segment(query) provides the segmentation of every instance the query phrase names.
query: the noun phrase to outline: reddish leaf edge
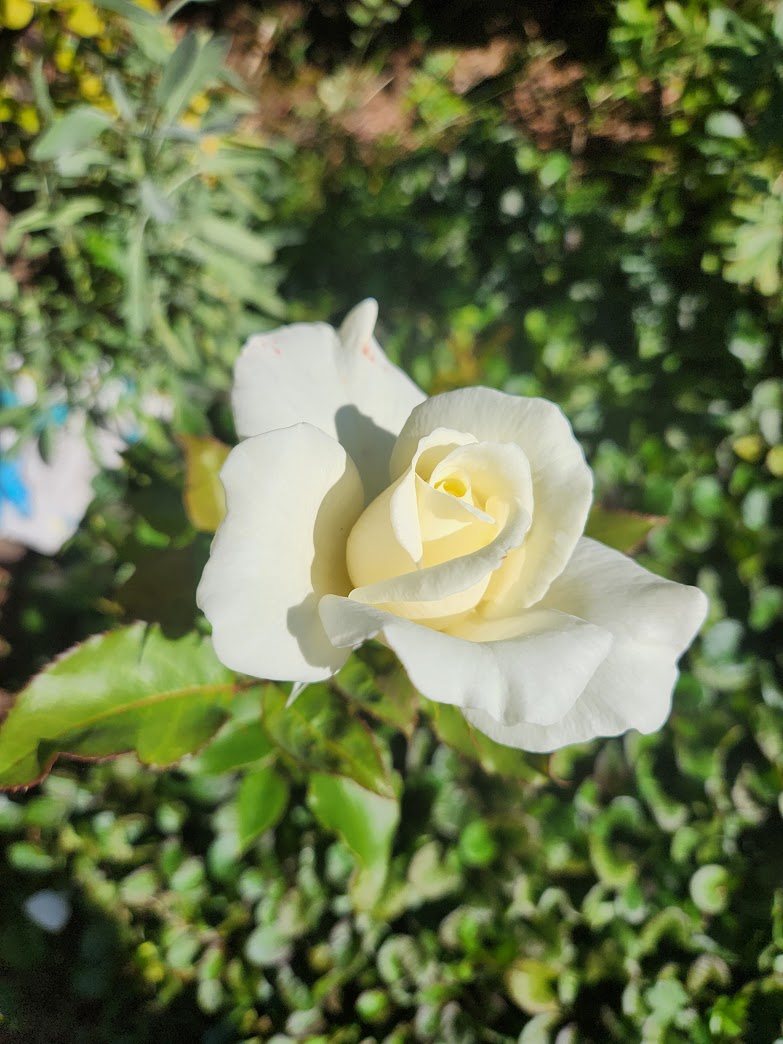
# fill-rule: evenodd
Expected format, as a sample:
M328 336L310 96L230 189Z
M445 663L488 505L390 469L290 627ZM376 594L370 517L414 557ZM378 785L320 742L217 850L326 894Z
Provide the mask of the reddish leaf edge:
M143 762L133 746L121 751L105 755L85 755L75 754L65 751L56 751L46 763L40 775L28 782L13 785L0 783L0 794L25 792L39 785L48 777L58 760L63 758L76 762L88 764L99 764L117 760L129 754L133 755L140 767L155 772L162 771L179 763L183 759L175 759L170 762ZM3 708L5 712L0 718L0 732L8 718L12 714L18 698L33 682L55 665L92 641L109 636L116 628L90 635L81 642L77 642L56 655L28 679L23 687L14 694L3 692L11 701ZM232 697L263 682L258 679L249 680L243 676L236 679L232 686L227 686ZM209 745L231 715L227 713L209 738L200 746L182 757L199 755ZM133 621L122 626L130 627L135 623L145 623L145 641L150 629L157 625L141 621Z

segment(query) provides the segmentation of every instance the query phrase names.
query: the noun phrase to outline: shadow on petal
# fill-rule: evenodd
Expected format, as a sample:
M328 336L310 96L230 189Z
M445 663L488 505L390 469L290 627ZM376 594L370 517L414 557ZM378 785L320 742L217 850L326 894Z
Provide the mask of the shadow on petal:
M369 503L390 484L389 462L396 439L395 434L382 428L353 404L339 406L335 416L335 426L338 440L351 458L356 464L365 486L365 502Z
M347 458L343 473L326 493L317 512L313 526L313 556L310 568L311 591L297 604L288 609L286 619L288 630L298 644L302 657L313 667L334 667L336 649L328 639L319 615L318 606L322 597L327 594L347 596L352 588L346 565L346 547L348 536L362 509L362 498L355 471Z

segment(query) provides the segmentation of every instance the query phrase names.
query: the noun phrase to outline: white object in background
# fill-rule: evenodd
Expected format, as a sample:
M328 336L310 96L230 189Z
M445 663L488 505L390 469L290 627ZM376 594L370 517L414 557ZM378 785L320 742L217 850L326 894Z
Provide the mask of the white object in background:
M121 454L127 445L141 437L138 425L122 407L122 393L128 386L119 380L110 380L97 392L92 388L84 390L98 403L102 393L108 396L106 403L118 411L111 424L115 431L104 428L92 431L92 441L86 437L86 415L80 410L71 410L63 403L56 403L48 410L49 460L44 461L35 438L18 445L15 432L10 429L0 430L0 539L16 542L43 554L55 554L76 531L93 497L92 483L101 468L118 468L121 464ZM37 401L35 382L26 374L20 372L15 379L13 391L2 393L2 404L30 406ZM174 410L169 396L147 394L140 403L146 415L168 420Z
M23 905L24 912L31 921L41 928L50 933L57 934L62 931L70 919L71 915L71 906L66 896L62 893L48 889L43 889L33 894L26 899Z
M71 413L53 433L49 463L43 460L36 441L30 439L20 447L14 446L15 434L7 429L0 434L0 538L17 542L44 554L54 554L74 534L93 496L92 481L99 469L84 438L84 418Z

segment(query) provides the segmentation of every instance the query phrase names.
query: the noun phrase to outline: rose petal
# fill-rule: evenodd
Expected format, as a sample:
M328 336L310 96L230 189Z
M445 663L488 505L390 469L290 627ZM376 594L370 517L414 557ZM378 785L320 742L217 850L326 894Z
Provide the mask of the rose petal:
M426 462L429 457L439 460L457 447L477 441L471 435L444 428L439 428L420 439L406 472L393 485L389 507L390 523L397 541L415 563L419 563L423 553L422 536L419 515L419 477L417 473L420 463L424 464L425 478L429 479L430 465ZM394 575L387 571L386 576Z
M612 638L607 631L562 613L535 609L525 612L515 621L513 637L487 641L474 641L446 634L345 597L325 596L320 604L321 619L333 645L353 647L381 632L388 644L397 654L415 687L429 699L466 708L478 708L498 722L532 721L543 725L560 719L574 703L610 649Z
M564 572L554 582L539 606L551 610L567 611L611 631L615 639L610 652L574 706L562 720L548 726L522 724L509 728L500 725L484 712L466 711L467 719L497 742L532 751L548 751L601 736L617 735L633 727L646 734L658 730L668 716L678 672L676 662L703 623L708 607L706 596L697 588L674 583L652 574L631 559L591 539L582 538Z
M427 400L415 408L402 430L393 451L391 463L392 476L396 478L406 470L422 436L437 427L448 427L471 433L481 442L515 443L525 452L531 467L534 507L532 523L523 546L511 554L491 583L486 595L499 615L510 615L537 602L566 564L584 528L592 497L592 475L566 418L557 406L543 399L517 397L486 388L469 388L446 393Z
M305 421L340 441L356 465L363 481L367 503L389 484L388 462L394 440L414 406L425 399L419 388L387 358L372 335L378 304L370 298L351 311L338 332L325 323L298 323L250 338L237 360L232 402L238 434L244 438Z
M234 670L262 678L305 682L325 679L338 670L348 656L345 650L335 649L326 637L316 606L325 592L348 592L351 586L345 564L345 547L349 531L363 507L362 485L353 462L338 443L312 425L302 424L247 439L231 451L221 472L227 500L227 514L218 531L197 594L198 603L212 624L215 649L221 661Z
M461 557L354 589L351 593L351 599L367 604L382 605L394 612L409 618L441 617L463 612L475 606L483 595L494 571L513 548L518 547L524 539L530 523L530 515L513 501L509 506L508 515L500 532L486 545ZM456 596L467 595L463 600Z
M491 581L491 573L498 568L511 551L520 546L528 530L532 506L530 468L524 452L514 444L479 443L458 445L438 464L452 462L455 467L464 467L471 475L476 489L487 502L488 512L497 511L497 522L489 524L474 518L472 526L434 543L442 546L430 548L433 554L422 559L422 567L398 573L396 559L386 578L358 586L351 594L352 599L381 606L407 618L441 620L471 610L482 597ZM408 512L418 518L415 486L413 503L401 498L410 472L398 481L390 497L392 528L399 533L401 520L395 520L394 508L407 505ZM362 536L366 521L374 519L374 503L367 510L351 535L348 551L350 574L354 581L363 580L366 573L358 574L355 566L357 535ZM419 443L414 461L426 439ZM377 531L368 523L369 534ZM368 544L369 536L361 542Z

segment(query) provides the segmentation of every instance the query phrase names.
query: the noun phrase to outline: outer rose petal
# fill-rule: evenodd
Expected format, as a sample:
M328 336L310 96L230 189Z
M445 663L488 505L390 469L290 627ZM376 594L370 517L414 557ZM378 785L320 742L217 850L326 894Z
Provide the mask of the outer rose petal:
M363 506L362 486L354 464L335 440L306 423L247 439L232 450L220 474L226 491L227 514L218 531L197 592L197 602L212 624L215 649L220 660L232 669L261 678L307 682L326 679L339 669L347 657L347 650L335 649L328 640L318 614L318 602L325 592L348 592L351 587L345 564L346 539Z
M351 311L338 332L325 323L298 323L250 338L237 360L232 403L238 433L242 439L305 421L340 441L360 471L367 503L390 484L388 462L397 435L413 408L426 398L419 388L385 356L372 334L377 314L377 303L369 298Z
M427 400L415 408L402 430L393 451L391 463L392 478L397 478L407 467L422 436L440 426L470 432L480 442L517 443L526 454L531 467L534 507L532 524L522 547L511 554L488 588L487 594L499 616L511 615L538 602L552 581L563 569L584 529L592 498L592 474L567 420L559 408L546 400L517 397L486 388L468 388L442 394Z
M607 629L614 635L613 647L577 702L562 720L547 726L524 724L508 728L497 724L486 712L466 711L467 720L498 742L532 751L547 751L602 736L617 735L633 727L646 734L660 729L670 711L672 691L678 675L676 661L692 640L704 621L708 605L706 597L698 588L682 585L657 577L624 555L588 538L582 538L566 568L539 604L542 609L566 611Z
M319 604L321 617L330 640L336 645L355 646L382 631L386 642L397 654L415 687L429 699L466 708L482 708L482 714L498 722L532 721L544 725L560 719L574 703L610 649L612 638L606 630L561 613L534 609L523 614L514 622L514 636L488 641L471 641L440 632L351 599L326 595Z

